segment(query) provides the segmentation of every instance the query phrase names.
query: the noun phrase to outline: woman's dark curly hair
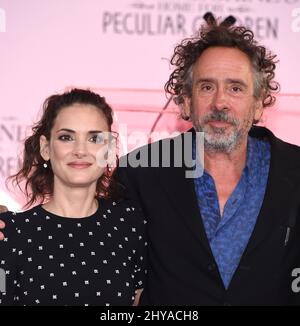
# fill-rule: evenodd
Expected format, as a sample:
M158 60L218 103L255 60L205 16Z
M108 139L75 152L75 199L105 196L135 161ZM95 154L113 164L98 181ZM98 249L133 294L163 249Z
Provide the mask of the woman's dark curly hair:
M259 45L254 39L254 35L252 31L244 27L235 27L213 21L201 27L197 35L193 37L184 39L180 44L176 46L174 53L171 59L171 65L175 66L175 69L170 76L165 86L166 93L174 97L174 101L178 106L184 103L184 96L192 97L192 72L193 66L204 51L209 47L218 46L236 48L245 53L249 58L252 64L254 75L254 95L256 99L262 96L263 107L272 106L276 100L273 94L279 91L279 84L274 80L275 74L275 70L277 61L275 61L276 56L271 53L264 47ZM182 114L182 118L188 121L188 118Z
M61 110L74 104L81 104L92 105L98 108L105 116L110 132L113 121L113 112L110 106L106 103L105 98L89 90L79 89L73 89L62 94L53 95L46 99L43 105L43 113L41 119L32 127L32 135L25 140L23 159L21 164L21 168L18 173L9 178L23 190L27 198L27 202L25 207L29 207L37 202L43 203L46 199L50 198L53 193L54 179L54 175L51 166L47 168L42 167L45 162L40 153L40 138L43 134L48 141L57 116ZM100 197L111 198L116 196L118 191L117 183L114 178L114 173L107 169L99 179L97 183L95 196ZM22 187L23 182L25 182L25 187Z

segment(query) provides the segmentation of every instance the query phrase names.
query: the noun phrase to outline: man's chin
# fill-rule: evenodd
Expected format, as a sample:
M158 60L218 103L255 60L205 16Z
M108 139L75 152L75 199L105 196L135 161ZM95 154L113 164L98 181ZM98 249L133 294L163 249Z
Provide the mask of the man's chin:
M235 134L233 131L228 128L223 128L210 128L208 131L204 130L204 134L206 134L209 138L219 140L219 139L223 139L225 141L233 138Z
M231 132L229 133L224 133L220 134L212 133L205 133L204 136L205 147L212 150L224 152L229 152L236 148L238 143L238 140L235 134L236 133Z

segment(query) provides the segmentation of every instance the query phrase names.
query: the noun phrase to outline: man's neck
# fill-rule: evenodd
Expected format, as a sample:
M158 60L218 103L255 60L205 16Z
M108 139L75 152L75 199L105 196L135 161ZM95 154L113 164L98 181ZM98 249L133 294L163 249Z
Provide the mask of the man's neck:
M246 164L247 156L247 139L242 143L241 143L239 147L233 151L229 153L212 152L206 151L204 153L204 164L205 170L216 180L223 179L234 179L238 178L239 179L242 174L244 168Z
M224 212L224 208L227 201L230 196L233 192L237 185L242 175L244 167L245 167L247 158L247 140L239 146L236 150L230 153L219 153L205 152L204 157L205 169L210 175L213 179L215 184L218 197L220 212L220 216L222 217Z

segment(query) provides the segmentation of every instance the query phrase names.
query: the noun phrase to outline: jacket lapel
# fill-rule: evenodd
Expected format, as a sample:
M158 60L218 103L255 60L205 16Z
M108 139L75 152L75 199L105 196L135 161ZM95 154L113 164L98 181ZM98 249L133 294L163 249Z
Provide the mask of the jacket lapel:
M261 243L275 227L280 225L287 226L291 223L290 218L292 208L299 203L299 198L294 197L299 186L300 178L299 168L300 166L299 162L293 162L290 155L287 155L286 146L283 142L279 140L270 132L269 133L268 138L271 144L271 158L270 167L266 190L264 201L251 237L245 251L243 256L247 255Z
M169 199L174 208L174 211L178 212L178 213L193 235L193 236L197 238L208 252L212 255L209 243L207 238L206 233L199 209L194 184L194 179L186 177L186 172L192 170L184 165L183 167L177 167L161 168L157 170L159 180ZM177 137L183 137L181 135Z

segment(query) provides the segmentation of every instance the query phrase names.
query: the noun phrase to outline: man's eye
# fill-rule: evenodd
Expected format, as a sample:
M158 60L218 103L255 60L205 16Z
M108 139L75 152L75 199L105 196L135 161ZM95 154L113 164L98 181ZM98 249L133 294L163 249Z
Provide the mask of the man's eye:
M213 88L209 85L204 85L200 88L204 91L209 91Z
M242 91L242 89L241 88L237 86L233 86L232 89L233 91L237 93Z
M62 141L69 141L73 140L71 136L69 135L61 135L61 137L60 135L58 139Z

